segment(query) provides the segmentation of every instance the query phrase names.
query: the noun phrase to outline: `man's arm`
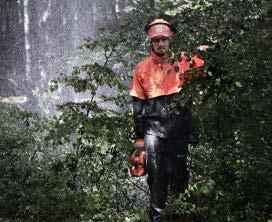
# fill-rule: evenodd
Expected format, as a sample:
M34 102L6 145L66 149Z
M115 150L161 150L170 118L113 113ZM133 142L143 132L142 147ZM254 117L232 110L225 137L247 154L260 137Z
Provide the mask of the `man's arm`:
M139 139L143 139L144 137L144 122L142 118L143 109L145 104L145 100L139 99L141 98L133 97L133 115L135 124L135 128L136 138Z
M146 173L146 158L144 144L144 122L142 117L143 111L145 104L145 95L140 76L141 72L139 68L139 66L136 66L133 77L130 92L131 97L132 95L133 114L135 126L135 130L136 138L133 148L131 151L131 162L132 166L130 168L130 172L131 176L136 176L136 177L145 175Z
M132 99L133 111L133 115L135 124L135 128L136 138L139 139L143 139L144 137L144 122L142 118L142 115L145 103L145 94L144 90L142 86L141 77L141 70L139 65L137 65L134 72L132 81L131 85L130 94L132 96L133 100Z

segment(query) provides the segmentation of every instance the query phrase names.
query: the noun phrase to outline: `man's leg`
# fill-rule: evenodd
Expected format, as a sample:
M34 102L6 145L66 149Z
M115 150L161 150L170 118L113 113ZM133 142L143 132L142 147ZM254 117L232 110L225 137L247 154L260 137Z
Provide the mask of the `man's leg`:
M187 164L188 144L182 139L174 139L172 140L171 141L171 152L170 160L171 166L170 187L170 188L174 195L182 192L188 187L189 174L187 166Z
M164 139L158 137L153 135L145 135L145 146L147 154L147 167L148 179L147 181L149 186L151 198L150 196L150 213L151 221L160 221L162 211L165 207L167 197L167 193L168 181L169 181L166 170L165 154Z
M188 146L187 142L184 142L184 139L173 139L169 141L168 149L169 151L169 162L171 166L170 181L170 189L172 196L176 196L180 193L184 192L187 187L188 187L189 173L187 167L187 160ZM169 221L187 221L186 219L186 215L181 215L175 214L171 216L171 220Z

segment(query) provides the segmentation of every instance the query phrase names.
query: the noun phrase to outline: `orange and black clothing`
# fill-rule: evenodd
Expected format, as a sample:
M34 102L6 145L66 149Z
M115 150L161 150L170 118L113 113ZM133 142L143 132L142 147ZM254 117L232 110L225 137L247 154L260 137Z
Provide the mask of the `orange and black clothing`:
M155 135L163 138L174 137L187 136L187 139L194 143L196 139L189 133L193 133L192 122L188 121L191 117L189 111L184 107L179 106L178 101L175 101L175 97L179 92L183 84L192 77L187 75L181 76L181 74L186 72L190 68L202 68L204 64L203 60L194 55L189 61L183 53L181 57L181 62L175 60L174 64L170 64L167 57L159 57L152 51L150 56L145 59L138 64L135 69L131 86L130 94L133 98L134 117L136 126L136 134L137 138L143 138L145 134ZM187 121L186 126L184 128L185 121Z
M193 76L179 75L190 68L202 69L204 61L196 56L192 57L189 61L183 53L180 61L175 61L174 64L170 64L167 57L159 57L152 51L150 56L145 59L138 64L135 69L131 86L130 94L133 98L133 111L136 129L136 134L137 138L144 138L145 147L147 155L147 163L148 183L151 196L150 205L150 215L151 221L159 221L166 202L168 188L169 184L171 191L175 194L183 191L187 186L189 175L186 162L189 143L197 143L197 137L194 131L194 125L190 111L179 103L175 98L180 91L183 84Z

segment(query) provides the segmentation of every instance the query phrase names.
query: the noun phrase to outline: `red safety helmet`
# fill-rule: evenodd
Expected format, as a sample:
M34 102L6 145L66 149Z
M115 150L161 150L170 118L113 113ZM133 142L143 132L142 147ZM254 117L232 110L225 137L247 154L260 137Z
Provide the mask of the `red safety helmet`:
M175 32L171 26L170 23L163 19L155 19L145 27L145 30L149 39L151 39L155 37L161 36L168 37L172 36Z

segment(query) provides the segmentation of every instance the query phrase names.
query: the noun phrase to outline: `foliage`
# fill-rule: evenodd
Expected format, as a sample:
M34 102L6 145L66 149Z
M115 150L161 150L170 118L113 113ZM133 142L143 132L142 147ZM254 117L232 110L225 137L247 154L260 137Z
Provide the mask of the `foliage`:
M161 7L174 14L180 30L177 34L174 49L178 50L182 48L192 51L205 58L207 75L206 79L196 78L183 87L179 98L189 106L197 118L201 130L200 132L201 144L192 151L191 159L192 163L192 184L199 188L191 192L196 196L186 199L198 209L194 212L187 212L196 221L265 221L271 218L271 171L271 165L269 159L271 155L271 117L270 113L271 107L271 41L271 27L259 24L270 17L271 23L271 3L267 1L201 1L179 5L177 1L164 1ZM198 185L205 183L212 181L213 187L209 195L198 195L202 188ZM212 45L214 49L204 53L200 53L192 49L202 43ZM194 208L190 204L190 211ZM175 6L173 11L170 6ZM185 202L180 202L181 207Z
M27 179L29 176L32 163L35 162L34 155L35 157L36 147L30 148L31 146L35 146L32 127L29 125L32 125L34 121L30 114L2 103L0 105L1 109L0 114L1 117L0 122L0 127L1 139L0 143L1 151L0 155L1 155L0 187L1 191L0 206L0 214L13 214L20 210L20 208L25 198L25 194L23 189L26 185Z
M191 150L190 162L191 166L191 186L196 188L189 191L191 196L182 195L177 207L176 200L174 206L169 203L170 212L176 209L180 209L180 213L187 213L192 221L264 221L271 218L271 188L271 165L269 159L271 155L271 118L269 114L271 107L271 63L270 59L271 51L271 14L271 3L267 1L230 1L226 2L213 0L209 1L168 1L154 1L152 9L148 4L144 6L138 1L134 1L122 23L114 30L105 31L104 34L109 40L117 42L116 60L121 62L127 70L134 66L135 62L146 55L148 46L144 40L142 28L149 17L155 17L161 14L170 14L178 26L178 32L173 40L172 46L173 52L186 51L204 58L207 63L204 71L208 74L204 80L196 77L182 88L180 95L180 100L191 108L199 125L201 144ZM202 43L211 45L212 49L205 53L199 52L195 48Z
M78 208L77 203L80 199L75 199L75 194L69 190L66 184L67 180L67 175L63 175L56 173L56 160L52 160L50 150L42 144L43 133L47 128L47 121L42 119L36 115L18 108L7 105L1 103L1 110L0 114L1 118L0 131L1 135L0 148L1 146L0 155L1 162L0 181L0 187L1 191L0 200L0 215L4 218L19 218L27 220L47 220L48 217L50 221L57 221L61 218L68 218L77 213Z
M68 102L59 106L59 113L51 119L42 119L30 113L1 104L0 115L1 143L0 216L39 221L72 221L76 220L89 221L147 221L147 195L144 179L131 179L127 173L129 149L133 141L133 124L127 89L130 76L136 62L148 54L150 44L146 41L143 31L143 26L148 19L162 14L176 21L178 31L172 42L172 52L188 51L188 55L197 54L206 60L205 68L206 78L200 78L194 71L195 78L182 87L178 101L190 107L198 124L200 141L198 146L190 148L189 164L191 175L189 188L183 194L169 199L165 214L179 213L187 215L191 221L268 221L272 219L271 192L272 183L271 144L271 67L271 19L272 3L267 0L232 0L228 1L214 0L201 0L195 1L179 0L149 1L146 5L141 1L134 0L122 15L117 26L102 30L98 39L88 39L81 47L83 51L101 53L89 63L74 67L71 75L62 75L50 85L53 91L61 85L66 85L78 93L88 93L88 98L78 102ZM212 47L206 54L195 49L199 44L208 44Z
M65 160L73 180L73 189L78 193L83 192L86 205L80 210L80 216L83 221L136 221L145 217L134 213L134 207L139 205L139 201L135 198L135 191L128 176L128 152L132 142L133 122L131 118L131 110L127 101L127 87L123 84L127 77L113 71L110 66L111 59L116 50L116 43L102 38L101 37L100 41L88 39L87 42L80 48L94 51L98 48L104 54L104 60L96 61L76 67L75 66L70 76L61 76L55 81L53 90L57 88L61 83L71 87L77 92L89 92L89 98L79 102L69 102L59 106L60 113L52 122L52 126L46 139L50 143L56 146L61 146L68 145L70 152L66 155ZM106 92L101 89L108 87Z

